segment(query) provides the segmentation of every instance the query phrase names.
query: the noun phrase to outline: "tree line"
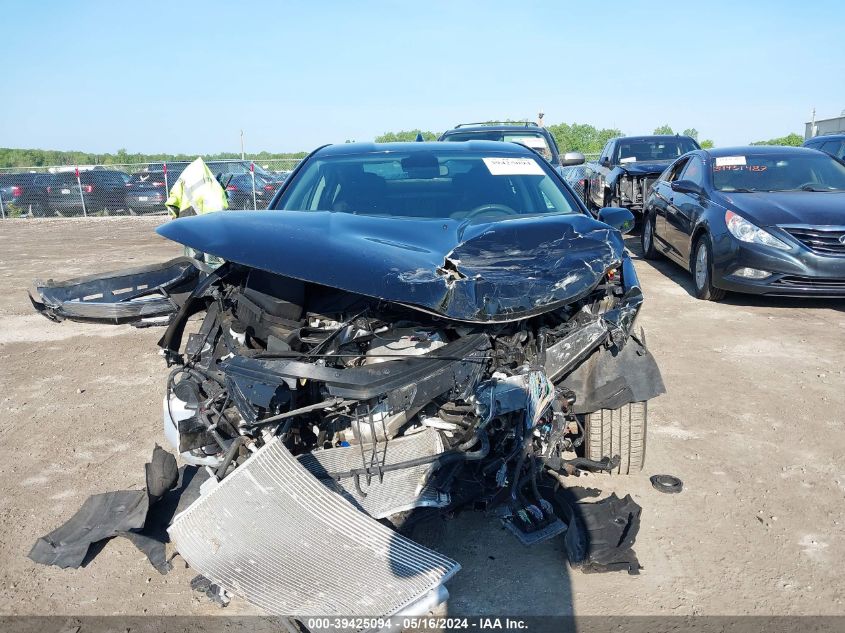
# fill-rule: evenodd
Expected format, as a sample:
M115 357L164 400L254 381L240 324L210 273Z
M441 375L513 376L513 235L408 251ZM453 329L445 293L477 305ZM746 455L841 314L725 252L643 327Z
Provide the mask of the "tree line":
M130 153L121 148L114 153L94 153L90 152L30 149L0 148L0 167L35 167L59 165L111 165L154 162L175 162L190 161L196 158L196 154L144 153ZM598 128L592 125L575 123L559 123L547 126L561 151L577 151L587 154L598 154L610 138L625 135L619 128ZM441 134L437 132L415 129L396 132L386 132L373 139L378 143L415 141L420 134L425 141L435 141ZM306 156L306 152L276 153L264 151L249 156L249 160L264 161L287 159L300 159ZM750 143L754 145L779 145L800 146L803 142L803 136L792 132L786 136ZM221 152L202 156L208 160L239 159L241 154L233 152ZM654 129L654 134L674 134L673 128L665 124ZM686 128L681 133L699 141L699 132L694 128ZM713 140L703 139L698 142L704 149L713 147Z
M142 153L129 153L123 148L114 153L93 153L89 152L31 149L0 148L0 167L38 167L60 165L113 165L155 162L189 162L196 158L198 154ZM263 151L256 154L251 154L248 159L258 161L265 161L283 159L300 159L306 156L307 152L285 153L274 153ZM222 152L214 154L202 155L205 160L241 159L241 154L232 152Z

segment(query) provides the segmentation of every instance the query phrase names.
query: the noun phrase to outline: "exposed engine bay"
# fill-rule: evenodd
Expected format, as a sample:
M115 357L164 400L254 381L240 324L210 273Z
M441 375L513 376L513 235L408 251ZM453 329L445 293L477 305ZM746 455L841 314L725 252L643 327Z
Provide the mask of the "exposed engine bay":
M171 520L167 531L181 557L213 585L242 597L271 614L295 617L318 614L389 615L424 612L444 599L446 581L460 569L457 562L408 538L410 526L426 515L450 516L462 509L483 510L528 546L563 534L570 563L636 571L639 567L630 549L639 522L639 507L631 500L612 497L577 509L557 499L568 477L592 470L626 474L641 470L645 454L646 402L665 391L657 364L633 328L644 297L620 231L583 213L550 213L488 221L478 218L399 218L316 210L312 211L215 213L170 222L156 229L162 236L226 261L217 269L179 259L154 267L36 286L32 305L49 318L145 325L169 322L159 344L169 368L162 406L165 435L186 467L204 475L195 500ZM56 534L77 533L75 522L45 536L36 552L40 563L58 559ZM461 144L437 144L438 151L463 152ZM121 533L123 525L106 525L101 533ZM373 585L390 589L374 595Z
M612 453L593 460L583 457L584 415L576 413L579 394L566 386L566 375L598 348L624 349L641 298L637 292L624 293L622 268L611 270L594 292L565 307L522 320L495 324L476 324L454 321L404 306L229 263L204 279L174 320L160 343L171 366L164 403L165 434L187 463L211 467L222 480L269 440L276 438L315 475L377 519L420 506L439 507L483 499L487 506L505 505L507 517L522 535L540 532L560 522L537 491L538 476L574 473L577 469L610 470L620 458ZM453 484L464 469L471 472L477 485L453 495ZM191 313L206 310L199 330L181 339ZM627 393L646 400L662 390L660 383L649 393ZM638 358L643 364L655 362L643 348ZM402 490L384 494L394 484Z

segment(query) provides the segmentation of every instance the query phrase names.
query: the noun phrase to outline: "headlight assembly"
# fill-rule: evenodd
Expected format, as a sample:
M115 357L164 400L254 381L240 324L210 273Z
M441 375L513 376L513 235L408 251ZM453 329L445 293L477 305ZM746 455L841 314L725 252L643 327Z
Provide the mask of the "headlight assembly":
M734 237L743 242L758 244L784 250L789 250L790 246L761 228L758 227L739 215L731 211L725 212L725 220L728 230Z

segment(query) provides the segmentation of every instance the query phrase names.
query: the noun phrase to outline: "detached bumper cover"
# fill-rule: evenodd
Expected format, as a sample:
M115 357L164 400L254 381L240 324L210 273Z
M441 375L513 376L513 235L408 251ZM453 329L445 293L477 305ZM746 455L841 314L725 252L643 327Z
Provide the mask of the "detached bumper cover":
M366 616L393 615L446 582L460 567L457 562L419 545L385 527L324 486L291 455L278 439L273 439L224 480L176 518L168 533L191 567L219 585L273 615L296 617L319 615Z
M37 311L53 321L72 320L111 323L115 324L138 322L145 319L174 315L179 306L173 295L188 293L196 286L201 271L206 272L210 269L202 263L188 257L181 257L159 264L76 278L61 282L35 282L35 296L30 292L30 300Z

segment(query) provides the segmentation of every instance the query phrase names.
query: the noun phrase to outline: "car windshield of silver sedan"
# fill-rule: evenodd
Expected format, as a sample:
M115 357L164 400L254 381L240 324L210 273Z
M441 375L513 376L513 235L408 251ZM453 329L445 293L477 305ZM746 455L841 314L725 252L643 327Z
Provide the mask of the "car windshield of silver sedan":
M488 154L423 151L369 154L357 154L312 158L295 178L275 208L287 210L335 211L369 215L422 218L485 219L504 219L510 216L579 213L577 203L559 182L553 178L548 168L541 159L526 155L494 156Z
M745 193L783 191L799 191L822 192L845 191L845 165L824 154L783 154L722 156L715 157L712 166L714 187L719 191Z

